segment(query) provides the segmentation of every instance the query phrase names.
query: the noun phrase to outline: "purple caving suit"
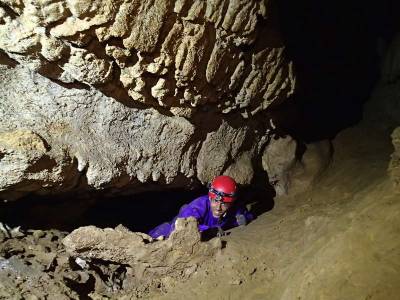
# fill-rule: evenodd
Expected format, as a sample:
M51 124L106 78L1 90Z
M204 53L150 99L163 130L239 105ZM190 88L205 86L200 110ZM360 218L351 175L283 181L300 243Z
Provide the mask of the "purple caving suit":
M220 218L215 218L212 213L209 197L206 195L195 199L190 203L182 207L178 215L170 222L163 223L150 231L149 235L154 238L161 236L168 237L174 229L175 222L177 218L184 218L193 217L198 220L198 228L200 232L204 231L210 228L216 227L220 227L225 230L238 226L237 217L238 216L244 217L247 223L253 219L252 214L243 206L235 205L227 211L224 217Z

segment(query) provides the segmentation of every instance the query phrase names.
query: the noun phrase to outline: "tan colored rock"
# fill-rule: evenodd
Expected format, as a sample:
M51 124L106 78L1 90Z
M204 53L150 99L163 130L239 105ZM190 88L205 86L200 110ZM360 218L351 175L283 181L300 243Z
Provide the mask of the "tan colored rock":
M204 183L209 182L217 175L224 174L232 176L238 182L242 184L249 184L253 177L254 171L252 161L252 157L258 154L258 148L262 146L265 142L261 137L256 143L250 143L247 141L252 139L253 131L249 128L242 128L236 129L224 121L217 130L208 134L200 149L197 159L197 177Z
M160 36L161 29L163 25L171 3L171 1L166 0L156 1L156 2L145 0L147 1L139 1L140 5L137 11L137 15L131 19L131 31L129 37L125 38L123 41L124 46L128 49L134 48L143 52L153 52Z
M290 178L289 173L291 169L295 165L296 161L296 153L297 143L291 136L287 136L282 138L278 137L272 138L271 140L265 149L262 158L262 164L263 168L268 174L268 178L270 183L275 189L277 195L282 195L287 194L290 184Z
M42 48L41 53L45 59L46 59L51 62L59 60L65 55L67 54L67 51L68 47L63 43L59 40L51 37L49 38L43 35L42 37L41 35L41 42Z
M290 178L291 176L289 193L293 195L304 191L315 186L321 178L321 177L328 168L332 160L333 152L333 147L329 139L316 142L305 145L306 148L304 153L296 163L292 170L290 170Z
M52 153L46 141L36 133L28 130L13 130L15 131L0 132L0 194L3 199L12 200L32 191L51 188L63 181L67 177L65 173L67 168L61 161L57 161L51 157Z
M71 55L69 61L63 67L64 70L70 74L70 76L79 81L90 84L99 84L106 83L110 78L112 74L112 64L109 64L108 61L96 57L95 54L88 52L87 50L75 48L71 48Z
M266 1L247 0L191 1L158 1L98 0L94 1L72 0L42 0L36 2L4 1L5 5L16 12L17 16L11 16L6 9L2 9L3 22L0 26L0 48L12 58L32 70L67 83L75 81L86 84L107 85L106 89L117 97L124 92L108 86L119 87L121 82L132 101L170 109L182 106L185 110L211 104L225 114L238 109L248 116L258 113L273 103L283 101L293 92L295 81L291 64L285 57L283 44L274 40L272 48L267 42L264 46L255 45L258 32L271 40L275 39L275 28L256 30L259 25L258 17L267 18L268 8ZM114 61L119 69L120 78L111 78ZM242 51L242 45L256 50Z
M66 18L64 22L54 27L50 31L51 35L58 38L63 37L69 37L75 35L76 33L86 31L92 27L104 24L112 20L115 15L117 9L116 8L120 1L103 0L91 1L90 2L82 0L68 0L66 2L68 7L72 14L72 16Z
M106 45L106 54L114 58L119 67L124 69L125 68L127 59L131 56L131 54L129 50L119 47L110 45Z
M24 3L23 0L2 0L3 3L12 9L15 13L20 14L22 13L24 7Z
M296 86L291 63L285 56L285 49L273 24L258 21L268 16L269 8L266 1L246 0L175 1L81 0L42 0L34 2L4 1L3 17L0 26L0 49L21 65L12 70L5 67L0 68L0 117L5 121L0 127L0 133L23 128L40 135L50 146L49 158L55 166L48 165L38 178L41 183L30 187L30 191L47 192L41 180L57 174L55 182L65 181L59 190L68 191L80 182L75 188L80 189L86 184L97 189L128 186L133 190L143 183L155 182L185 186L194 180L205 182L222 173L229 173L245 185L252 180L255 166L259 166L260 152L268 138L268 118L251 118L271 106L286 100ZM22 190L16 187L17 182L23 185L32 179L23 175L11 186L5 183L0 188ZM64 87L43 79L37 73L68 84ZM49 130L64 127L65 131ZM64 170L73 170L68 177ZM22 80L26 87L19 87Z
M251 183L254 175L253 165L251 160L253 155L249 152L243 152L234 162L234 163L230 165L224 173L224 175L226 175L230 176L235 179L236 182L240 184L247 184Z
M220 239L214 239L208 242L201 242L196 219L191 217L187 219L177 219L175 229L167 240L163 241L155 241L149 236L145 234L136 232L131 232L122 228L111 229L111 228L102 229L91 226L82 227L75 230L63 239L63 243L70 254L78 257L89 259L100 259L117 263L130 265L133 269L136 279L142 284L153 281L157 278L159 280L166 276L171 277L182 277L182 274L195 268L204 261L211 259L222 246Z
M9 136L15 136L15 128L22 128L42 139L48 150L37 155L40 166L35 159L28 159L34 152L13 152L4 156L0 161L4 172L15 171L13 176L4 174L3 181L0 181L1 197L7 199L16 199L31 192L43 194L76 190L83 191L89 187L99 189L106 188L112 194L124 191L123 187L133 191L141 186L146 190L152 187L147 183L185 187L197 180L205 182L225 172L235 176L240 183L249 184L253 173L253 162L259 159L259 152L266 140L265 133L259 130L256 123L249 123L246 127L224 121L220 124L217 115L199 111L197 118L200 123L190 122L194 110L175 106L172 116L165 115L152 108L144 109L130 108L110 97L106 96L95 89L66 88L37 74L28 72L25 68L19 65L11 69L3 65L0 70L0 111L3 121L0 125L0 132L10 132Z
M269 183L275 188L275 193L279 196L288 194L292 195L303 192L314 185L320 178L323 173L328 167L331 161L333 153L332 149L332 145L329 140L325 140L305 145L304 153L297 153L298 143L289 135L282 138L272 139L265 148L262 158L262 164L264 169L268 174Z
M394 185L398 188L399 188L400 184L400 127L397 127L393 132L391 136L392 138L392 142L394 147L394 151L391 156L391 160L389 164L388 171L391 179Z
M41 13L42 22L47 25L50 24L54 23L62 19L67 17L68 12L64 1L63 1L41 0L43 1L36 1L40 3L40 10L38 13L39 16Z
M43 139L36 134L28 130L14 130L16 131L0 133L0 144L2 148L3 153L18 151L21 152L26 152L33 159L40 157L47 152L47 150Z

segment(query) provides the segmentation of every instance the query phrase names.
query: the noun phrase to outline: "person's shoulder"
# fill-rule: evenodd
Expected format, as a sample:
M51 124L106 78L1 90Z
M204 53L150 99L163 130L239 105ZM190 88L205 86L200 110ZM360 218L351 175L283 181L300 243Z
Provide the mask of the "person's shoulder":
M203 203L208 201L208 195L205 195L198 197L191 201L193 202L190 202L194 204L197 203Z
M204 214L208 209L208 196L204 195L206 196L201 196L196 198L190 202L187 206L187 209L190 209L195 211L200 214Z

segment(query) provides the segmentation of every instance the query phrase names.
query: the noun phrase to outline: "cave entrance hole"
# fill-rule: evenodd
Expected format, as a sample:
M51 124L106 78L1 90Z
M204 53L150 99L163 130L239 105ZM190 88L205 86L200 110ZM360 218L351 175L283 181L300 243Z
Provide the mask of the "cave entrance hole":
M70 232L78 227L92 225L100 228L115 227L121 224L133 231L146 233L159 224L171 221L177 214L182 206L207 193L206 186L191 190L179 189L170 189L147 192L137 193L126 196L106 196L105 192L93 192L82 197L75 194L69 194L54 196L29 196L13 202L0 203L0 221L13 228L19 226L23 229L35 229L48 230L53 229ZM274 192L270 189L266 189L253 186L239 188L239 198L252 212L256 216L272 209Z

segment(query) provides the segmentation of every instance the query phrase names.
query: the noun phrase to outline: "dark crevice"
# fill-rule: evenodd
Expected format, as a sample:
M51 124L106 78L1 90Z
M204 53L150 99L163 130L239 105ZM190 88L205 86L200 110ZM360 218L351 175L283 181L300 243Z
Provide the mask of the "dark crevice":
M64 281L67 287L74 291L79 295L79 299L83 299L84 300L89 299L93 299L88 295L95 290L95 279L93 275L89 274L89 278L87 282L83 283L80 283L74 280L64 277Z
M146 232L158 225L173 218L178 212L182 205L188 203L197 197L207 193L206 188L202 187L194 190L173 189L165 190L155 190L151 192L144 192L131 195L109 196L106 191L91 191L75 193L74 192L53 196L28 196L15 202L0 203L0 220L12 227L19 226L28 229L58 229L64 231L71 231L81 226L94 225L101 228L114 227L121 224L133 231Z
M15 19L20 16L16 13L13 9L6 5L2 3L0 3L0 8L3 8L7 14L10 18Z
M5 50L0 49L0 64L5 65L6 65L12 68L16 67L19 63L13 59L8 56L4 51Z
M270 184L267 172L263 170L261 164L261 159L253 166L256 171L252 181L250 185L246 187L241 190L241 198L244 199L246 204L250 205L250 212L256 217L260 215L273 209L275 205L274 199L276 195L274 187Z
M388 42L399 27L399 19L395 16L400 7L400 2L393 0L385 0L377 5L359 0L348 2L339 1L327 3L315 0L309 0L301 2L295 2L288 0L275 2L279 13L279 21L289 58L294 62L295 72L297 76L297 87L296 92L291 99L284 104L275 108L274 114L277 118L278 125L295 137L307 141L312 141L334 137L340 130L353 125L360 121L362 117L363 104L368 98L375 83L379 76L379 64L378 41L383 39Z

